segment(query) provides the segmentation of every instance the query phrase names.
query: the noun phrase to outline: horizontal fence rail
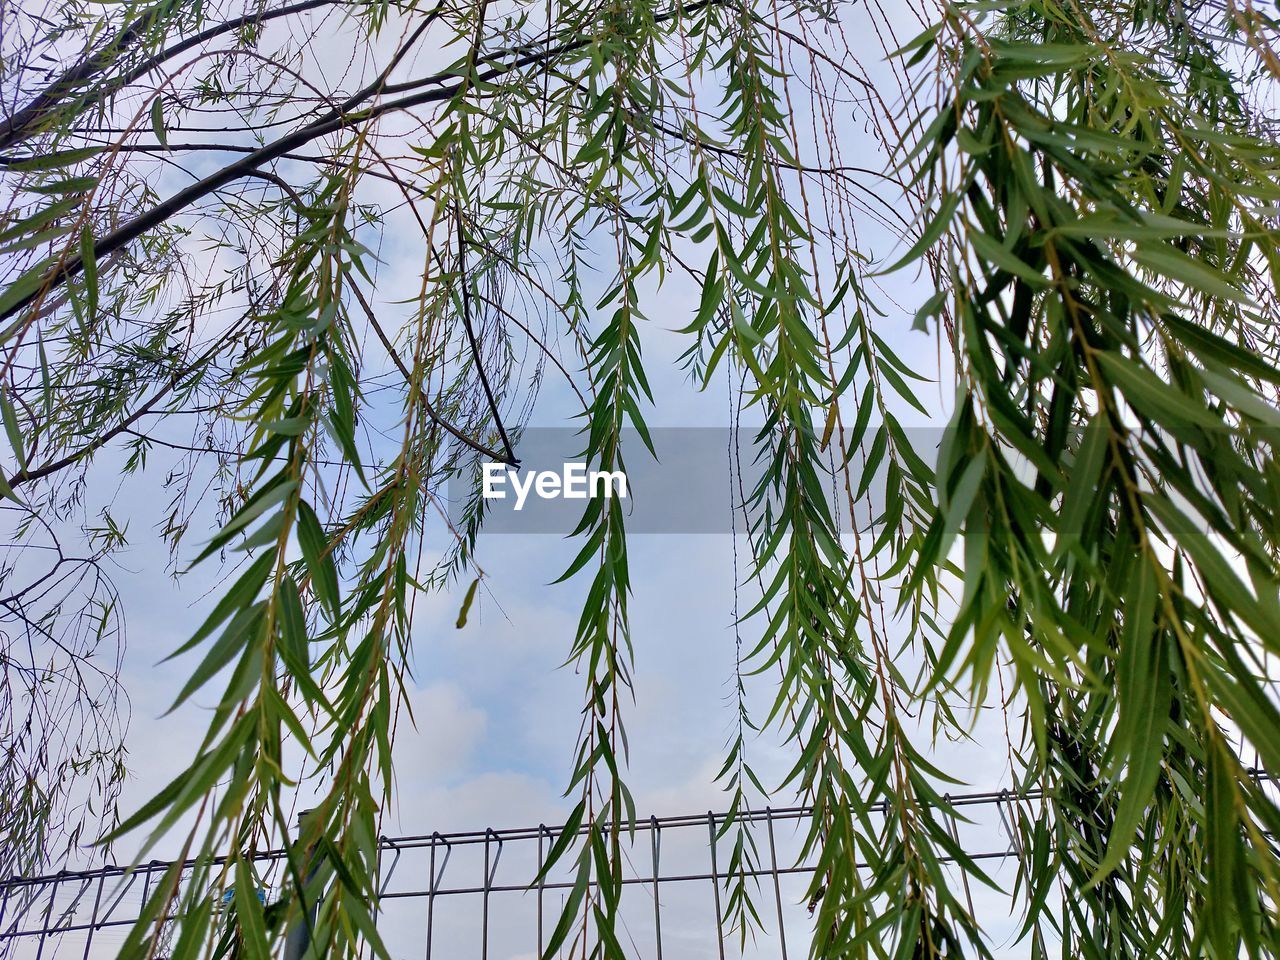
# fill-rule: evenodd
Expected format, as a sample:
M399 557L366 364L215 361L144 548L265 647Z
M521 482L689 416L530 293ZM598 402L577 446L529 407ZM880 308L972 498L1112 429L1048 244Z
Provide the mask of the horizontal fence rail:
M808 955L812 908L808 894L813 867L802 855L810 812L808 806L741 811L732 819L718 812L637 820L623 843L626 869L618 935L631 956L656 960L735 957L802 958ZM561 827L539 826L380 838L378 928L393 960L431 957L530 960L540 957L573 882L570 863L536 880ZM0 886L0 958L18 960L113 958L159 877L173 864L157 860L128 867L112 866L4 881ZM952 839L996 881L1012 880L1026 823L1034 819L1041 793L1004 791L946 797L955 815L948 818ZM970 883L967 873L951 868L970 909L985 919L999 942L1004 919L1010 944L1018 924L1006 893ZM725 915L729 882L747 884L761 921L744 939ZM275 850L256 854L269 901L276 895L285 851ZM751 867L727 877L724 870L740 830L754 855ZM171 942L181 921L171 916L161 940ZM181 884L186 884L195 861L186 861Z

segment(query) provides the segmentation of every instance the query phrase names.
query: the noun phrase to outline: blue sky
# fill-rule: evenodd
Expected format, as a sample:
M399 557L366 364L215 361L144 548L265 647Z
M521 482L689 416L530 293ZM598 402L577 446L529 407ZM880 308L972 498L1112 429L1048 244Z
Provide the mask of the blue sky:
M562 665L570 647L585 578L552 586L579 546L554 535L482 535L475 557L488 575L465 629L453 626L468 581L418 601L414 631L414 682L411 701L418 727L403 723L396 744L397 791L382 828L389 835L559 822L569 805L563 801L582 697L581 679ZM714 782L734 720L734 553L745 572L746 540L725 535L640 534L631 539L635 703L625 711L632 753L627 778L642 816L680 814L724 808L726 800ZM198 625L227 573L209 562L173 580L158 527L168 506L165 453L155 450L147 473L120 481L121 452L109 449L100 454L90 473L86 512L107 504L116 518L128 518L130 545L113 559L129 636L123 679L132 701L125 811L135 808L186 766L201 735L216 684L171 715L164 714L193 666L191 656L161 663ZM722 372L704 392L696 389L675 362L689 341L674 332L694 314L698 290L674 277L646 298L645 360L658 402L648 415L652 427L723 427L729 422L729 392ZM872 296L888 311L876 331L914 365L938 375L935 336L910 330L913 309L934 291L905 273L883 280ZM994 716L980 716L972 743L940 744L935 753L947 769L963 772L974 789L999 788L1008 780L1002 735ZM418 251L400 241L403 217L389 219L382 237L365 238L381 257L374 305L384 311L417 287ZM776 732L769 731L749 743L750 760L767 785L779 782L792 763ZM560 427L574 410L571 394L557 377L547 376L531 424ZM864 252L888 261L895 241L868 224L859 239ZM851 121L845 151L871 166L875 143ZM767 676L750 680L751 703L758 718L767 712L772 686ZM931 383L920 390L925 405L942 417L950 402L948 389ZM157 189L164 194L186 182L186 175L168 168L157 173ZM191 168L198 176L226 158L206 153ZM387 187L372 182L366 200L392 202ZM428 535L428 552L444 548L446 532L438 527ZM197 524L180 560L184 566L201 540ZM373 350L365 359L371 374L389 365ZM176 838L160 843L152 857L175 853ZM750 586L742 589L742 611L754 604ZM561 356L570 371L580 366L565 347ZM783 791L772 802L783 807L797 798ZM185 424L161 427L182 441ZM748 647L755 628L750 622L740 628ZM880 55L869 47L867 61L873 73ZM126 839L117 854L126 859L134 848ZM207 523L214 522L211 503L200 511ZM192 254L215 264L193 244ZM730 510L726 477L724 515ZM904 409L907 423L921 419Z
M576 543L553 534L482 534L476 556L488 576L464 630L454 627L466 579L449 592L422 597L416 609L412 706L418 726L402 725L396 744L397 791L382 830L390 836L560 822L569 804L562 800L581 705L581 683L571 668L562 667L578 615L583 579L551 585L577 551ZM631 543L636 702L625 711L632 753L627 778L642 818L723 809L727 801L714 781L732 725L734 539L727 535L639 534ZM190 658L159 664L196 626L222 577L214 565L199 566L174 582L163 574L166 558L154 529L167 498L159 491L160 463L145 475L94 493L113 501L113 514L131 517L131 548L119 555L116 577L127 613L129 642L124 679L134 701L129 741L132 776L124 798L128 810L182 769L202 731L209 704L205 696L162 718L191 665ZM698 393L673 364L683 341L653 320L646 331L646 351L658 401L650 420L656 426L715 426L728 422L727 388L723 380ZM963 772L975 791L1007 783L1003 738L994 717L983 716L970 743L940 745L934 753L948 770ZM779 782L792 761L772 730L749 743L751 761L768 785ZM932 349L932 338L909 329L909 317L891 315L880 327L883 336L910 357ZM689 310L691 292L674 283L654 296L667 326ZM567 403L550 380L533 424L554 424ZM769 675L749 681L754 713L763 718L772 691ZM687 922L695 940L706 934L704 918L690 907ZM989 825L972 836L981 845L1004 843ZM988 895L997 929L1008 908L998 896ZM392 922L412 942L418 917ZM741 576L748 545L741 536L736 543ZM784 790L771 799L776 807L797 802ZM749 585L740 592L744 612L754 602ZM748 648L755 628L749 621L740 628Z

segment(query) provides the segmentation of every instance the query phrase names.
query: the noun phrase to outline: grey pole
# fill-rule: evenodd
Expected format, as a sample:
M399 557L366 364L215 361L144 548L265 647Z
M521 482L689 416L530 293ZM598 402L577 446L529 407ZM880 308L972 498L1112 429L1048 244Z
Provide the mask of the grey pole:
M303 898L304 914L299 923L287 932L284 955L285 960L301 960L307 953L311 944L311 931L316 921L318 904L305 902L305 888L315 875L314 853L314 845L307 848L303 883L304 889L299 896ZM313 810L304 810L298 814L298 836L299 842L305 838L308 822Z

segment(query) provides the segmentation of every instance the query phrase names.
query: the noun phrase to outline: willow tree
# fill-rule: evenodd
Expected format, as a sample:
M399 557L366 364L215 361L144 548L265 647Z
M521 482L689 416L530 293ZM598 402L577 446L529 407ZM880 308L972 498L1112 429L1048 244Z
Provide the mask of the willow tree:
M948 870L985 879L950 836L946 776L918 731L963 734L982 705L1008 713L1006 749L1020 780L1018 897L1027 953L1105 958L1277 956L1280 814L1267 776L1280 770L1280 715L1268 658L1280 652L1277 283L1276 23L1245 0L958 2L889 12L871 3L731 0L574 3L128 0L3 8L2 417L12 450L0 488L17 546L56 535L85 538L92 565L124 541L119 520L76 517L96 470L128 478L168 449L173 505L164 531L177 560L233 569L180 654L193 664L179 703L217 682L209 730L189 768L118 827L163 838L182 819L179 850L201 861L195 883L161 882L122 956L149 956L165 915L183 917L172 956L267 955L304 923L317 958L380 950L374 924L378 819L392 791L391 743L404 690L415 595L470 580L484 511L478 498L449 530L432 523L442 485L486 460L511 462L543 375L567 379L582 401L581 438L592 469L623 467L623 431L645 434L654 289L678 276L702 292L681 330L692 388L727 380L764 426L746 442L766 473L740 500L759 643L741 663L777 679L770 725L795 749L788 790L811 804L815 957L985 957L984 917L971 915ZM633 815L623 756L632 644L626 518L617 501L590 500L576 533L586 606L568 648L585 686L566 830L552 857L577 877L549 950L616 958L623 838ZM15 572L4 589L5 633L72 652L115 639L114 625L87 632L78 614L117 615L96 579L34 611ZM277 904L258 904L250 853L290 833L283 810L299 774L322 792ZM922 378L956 395L937 444L903 428ZM727 921L747 936L756 922L749 841L729 864ZM47 768L29 822L50 825L83 765ZM762 799L739 735L721 774L736 809ZM379 288L389 253L416 265L411 288ZM913 326L925 365L895 355L885 331ZM881 290L891 272L914 277L915 303L890 303ZM192 526L202 491L219 504L221 527ZM235 909L215 920L208 890L235 886ZM22 684L21 663L4 653L7 682Z

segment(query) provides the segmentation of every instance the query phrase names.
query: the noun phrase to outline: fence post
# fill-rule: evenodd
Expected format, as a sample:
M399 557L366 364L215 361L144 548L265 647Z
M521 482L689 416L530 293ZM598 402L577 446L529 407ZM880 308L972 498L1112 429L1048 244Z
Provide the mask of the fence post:
M306 849L303 879L303 888L298 894L303 907L303 914L298 924L287 932L284 955L285 960L302 960L310 948L312 930L316 922L318 911L318 903L308 904L306 900L306 888L315 875L315 848L313 844ZM298 814L298 842L304 841L313 810L303 810Z

